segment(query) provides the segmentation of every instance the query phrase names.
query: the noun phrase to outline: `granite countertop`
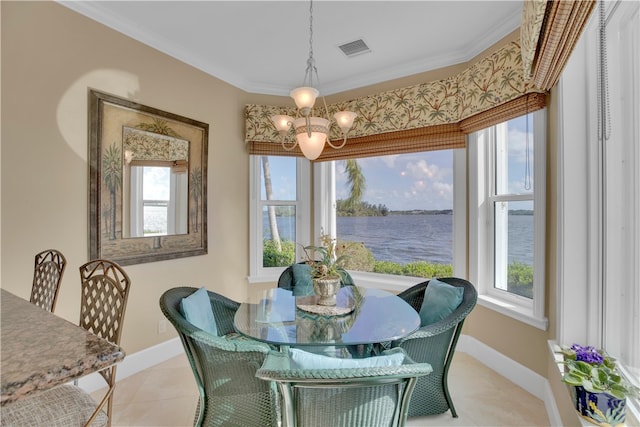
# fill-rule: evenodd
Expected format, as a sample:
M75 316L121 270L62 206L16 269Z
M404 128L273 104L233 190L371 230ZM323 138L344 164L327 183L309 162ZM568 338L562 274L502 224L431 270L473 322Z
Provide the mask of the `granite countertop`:
M32 304L2 289L0 294L1 306L0 358L1 406L41 390L48 389L110 366L123 360L126 355L121 348L74 324Z

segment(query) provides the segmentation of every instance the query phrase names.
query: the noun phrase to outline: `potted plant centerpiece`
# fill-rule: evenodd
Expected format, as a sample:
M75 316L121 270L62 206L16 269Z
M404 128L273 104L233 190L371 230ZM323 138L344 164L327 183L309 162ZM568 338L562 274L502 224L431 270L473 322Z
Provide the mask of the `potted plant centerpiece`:
M336 306L336 295L346 274L344 267L348 257L343 251L342 255L338 256L337 251L337 241L329 235L323 233L320 237L320 246L311 245L304 247L305 257L305 261L309 266L315 294L319 296L317 304L321 305L332 306ZM346 246L341 249L346 250Z
M582 417L598 425L608 427L621 425L625 422L626 408L626 397L631 396L640 396L640 389L627 382L620 374L616 366L616 361L601 350L597 350L591 346L583 346L574 343L571 347L562 346L561 350L564 360L565 371L563 377L563 381L573 387L573 401L576 409Z

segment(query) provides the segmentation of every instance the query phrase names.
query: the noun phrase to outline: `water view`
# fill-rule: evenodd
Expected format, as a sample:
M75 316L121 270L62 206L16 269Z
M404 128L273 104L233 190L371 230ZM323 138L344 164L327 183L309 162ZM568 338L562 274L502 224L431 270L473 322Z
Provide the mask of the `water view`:
M377 261L391 261L402 265L416 261L428 261L433 263L450 264L453 259L453 233L453 214L423 214L419 215L398 215L359 217L337 217L337 233L340 240L361 242L370 250ZM518 261L529 265L533 265L533 215L509 215L509 262ZM296 241L293 231L293 222L291 217L278 217L278 224L281 238ZM266 240L271 237L267 226L264 231ZM268 224L265 213L263 224Z

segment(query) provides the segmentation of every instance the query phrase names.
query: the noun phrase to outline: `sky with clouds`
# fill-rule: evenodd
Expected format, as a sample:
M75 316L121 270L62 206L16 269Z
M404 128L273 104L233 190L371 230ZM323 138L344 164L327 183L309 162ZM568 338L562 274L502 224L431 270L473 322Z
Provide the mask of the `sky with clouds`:
M366 189L362 200L374 205L384 205L391 210L432 209L451 209L453 198L453 158L451 150L357 159L366 180ZM349 190L346 174L344 170L345 161L339 161L336 165L336 198L343 199L348 198Z

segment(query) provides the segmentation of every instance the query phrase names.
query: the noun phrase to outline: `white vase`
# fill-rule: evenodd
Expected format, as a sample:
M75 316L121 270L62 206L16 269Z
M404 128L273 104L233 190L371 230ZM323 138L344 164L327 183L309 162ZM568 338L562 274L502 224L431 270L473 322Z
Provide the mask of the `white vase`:
M341 286L341 278L317 278L313 279L313 283L314 293L319 297L317 301L317 305L330 306L336 306L336 296Z

